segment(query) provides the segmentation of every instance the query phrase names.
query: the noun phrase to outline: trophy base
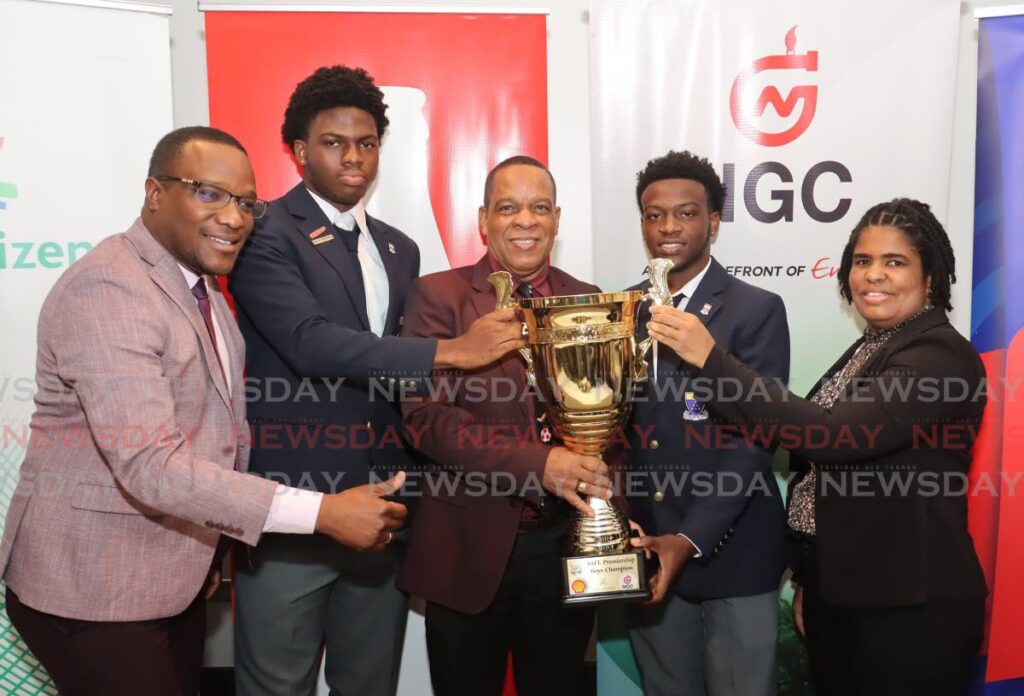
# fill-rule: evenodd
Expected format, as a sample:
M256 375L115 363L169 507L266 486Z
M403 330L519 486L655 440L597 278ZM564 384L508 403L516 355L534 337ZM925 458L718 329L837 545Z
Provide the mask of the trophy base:
M568 557L562 559L563 581L563 604L574 604L649 599L651 595L647 575L643 550Z

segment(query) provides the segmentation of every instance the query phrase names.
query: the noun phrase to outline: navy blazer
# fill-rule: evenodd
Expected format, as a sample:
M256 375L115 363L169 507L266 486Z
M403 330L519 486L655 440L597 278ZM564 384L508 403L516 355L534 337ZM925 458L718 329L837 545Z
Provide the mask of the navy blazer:
M254 437L250 471L299 487L334 492L366 483L372 468L380 475L409 465L410 459L401 440L401 419L397 399L411 381L429 375L436 350L435 338L399 338L407 289L419 273L419 251L414 241L397 229L367 215L367 228L382 258L389 280L389 307L383 338L370 332L364 297L355 281L361 271L357 258L338 238L314 244L335 231L331 223L301 182L283 197L273 201L238 260L229 281L247 351L246 397Z
M772 469L772 451L748 444L740 437L729 437L731 425L716 421L714 414L704 421L684 421L686 409L683 397L696 373L669 348L660 345L658 381L639 384L629 429L628 461L636 485L629 493L630 514L651 535L683 533L700 549L702 556L689 561L680 574L674 588L681 597L694 600L749 596L777 589L785 566L784 505ZM730 276L714 258L685 310L701 319L720 347L767 376L788 382L790 346L785 306L779 296Z

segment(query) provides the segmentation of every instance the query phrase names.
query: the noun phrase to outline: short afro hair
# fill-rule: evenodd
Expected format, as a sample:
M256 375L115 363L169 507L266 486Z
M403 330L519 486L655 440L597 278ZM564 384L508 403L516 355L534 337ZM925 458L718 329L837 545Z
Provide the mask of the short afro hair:
M163 136L154 148L149 162L148 177L155 177L169 175L174 165L185 147L189 142L196 141L209 142L223 144L236 148L247 155L246 150L236 138L223 130L204 126L191 126L177 129Z
M317 114L326 110L341 107L353 107L368 112L375 121L378 138L382 137L389 124L382 92L367 72L361 68L352 68L340 65L320 68L297 85L289 100L281 129L281 137L290 151L295 141L307 139L310 125Z
M706 191L710 212L722 214L727 190L708 159L700 157L687 150L680 152L670 150L666 155L650 160L637 175L636 196L638 207L642 208L641 198L644 191L654 182L669 179L689 179L702 184Z
M507 158L493 167L488 174L485 181L484 196L484 200L483 205L485 209L489 207L495 176L502 169L512 166L521 165L539 168L547 174L552 186L552 202L557 204L557 187L553 176L547 166L535 158L524 155L515 155Z
M848 303L852 303L852 292L849 281L856 244L862 232L869 227L894 227L904 233L921 258L924 277L930 278L929 295L929 304L951 310L951 286L956 283L955 266L955 256L947 233L932 212L928 204L909 198L897 198L890 201L878 204L869 209L855 226L843 251L840 268L837 276L841 294Z

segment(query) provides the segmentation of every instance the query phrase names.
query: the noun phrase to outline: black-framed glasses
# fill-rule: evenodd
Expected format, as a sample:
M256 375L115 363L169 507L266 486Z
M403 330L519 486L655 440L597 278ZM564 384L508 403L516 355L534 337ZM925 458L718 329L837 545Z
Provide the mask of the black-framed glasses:
M223 209L234 199L240 212L255 219L261 218L266 212L268 205L267 201L252 197L238 196L216 185L192 179L169 176L157 176L153 179L161 182L172 181L182 183L191 187L194 195L199 202L213 210Z

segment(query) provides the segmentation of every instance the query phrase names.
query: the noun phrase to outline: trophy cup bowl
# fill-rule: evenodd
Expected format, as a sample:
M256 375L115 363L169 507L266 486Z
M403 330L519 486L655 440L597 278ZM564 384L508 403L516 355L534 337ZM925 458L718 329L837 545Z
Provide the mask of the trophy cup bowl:
M497 307L518 306L522 311L529 348L520 349L527 364L528 381L536 389L553 430L565 447L579 454L601 456L608 448L613 437L628 419L631 410L630 393L633 382L647 378L647 364L643 356L650 342L636 340L636 319L639 303L654 296L635 291L535 298L511 300L512 280L508 272L497 272L489 278L498 295ZM650 597L643 552L632 547L627 519L613 502L583 495L596 514L592 519L577 512L568 539L569 555L563 559L563 598L566 603L587 603L618 599L644 599Z

